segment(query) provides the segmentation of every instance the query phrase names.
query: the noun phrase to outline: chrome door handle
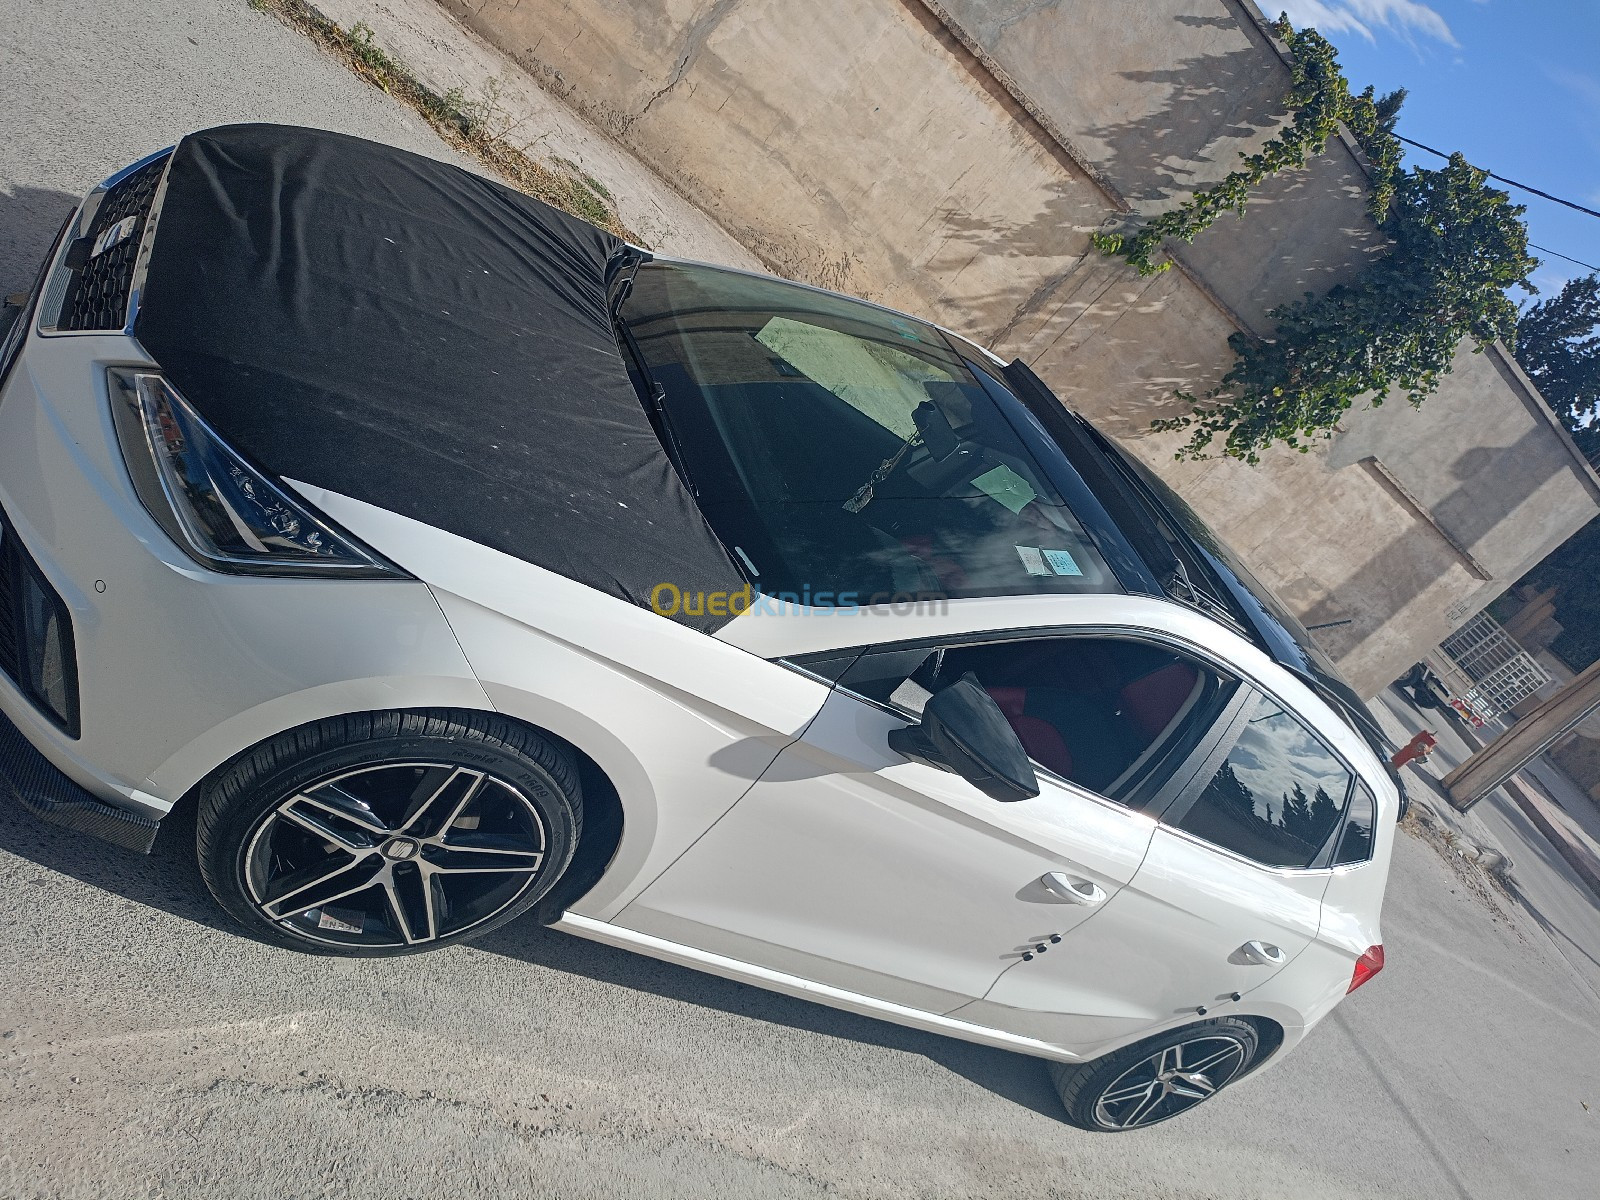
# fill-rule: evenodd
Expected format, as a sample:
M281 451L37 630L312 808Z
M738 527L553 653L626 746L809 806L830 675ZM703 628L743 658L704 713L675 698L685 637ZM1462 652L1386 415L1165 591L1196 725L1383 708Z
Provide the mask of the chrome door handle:
M1061 872L1050 872L1041 877L1040 882L1047 891L1057 898L1073 904L1092 906L1103 903L1107 897L1106 891L1090 880L1077 880Z
M1287 962L1287 955L1278 946L1258 940L1252 940L1240 947L1240 952L1248 962L1257 965L1280 967Z

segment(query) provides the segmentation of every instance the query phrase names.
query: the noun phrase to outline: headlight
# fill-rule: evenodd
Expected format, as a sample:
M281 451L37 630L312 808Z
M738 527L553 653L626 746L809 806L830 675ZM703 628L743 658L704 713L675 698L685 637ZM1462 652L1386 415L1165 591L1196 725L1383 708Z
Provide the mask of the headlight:
M113 369L108 372L115 423L124 458L142 503L175 541L205 566L234 573L393 576L404 574L315 514L230 449L161 375L148 371Z

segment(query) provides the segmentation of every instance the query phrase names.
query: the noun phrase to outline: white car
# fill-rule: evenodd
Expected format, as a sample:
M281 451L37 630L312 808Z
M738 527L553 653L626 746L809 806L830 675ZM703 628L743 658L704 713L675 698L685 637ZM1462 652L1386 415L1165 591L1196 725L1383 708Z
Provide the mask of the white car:
M1060 404L1029 371L911 316L774 278L658 258L472 173L368 142L307 130L249 124L200 132L108 179L74 213L0 348L0 764L19 802L42 818L143 851L174 805L196 804L201 870L220 903L259 938L312 953L376 957L431 949L528 913L568 932L821 1003L1049 1060L1072 1122L1119 1131L1165 1121L1287 1050L1383 963L1378 920L1402 796L1359 703L1183 504Z

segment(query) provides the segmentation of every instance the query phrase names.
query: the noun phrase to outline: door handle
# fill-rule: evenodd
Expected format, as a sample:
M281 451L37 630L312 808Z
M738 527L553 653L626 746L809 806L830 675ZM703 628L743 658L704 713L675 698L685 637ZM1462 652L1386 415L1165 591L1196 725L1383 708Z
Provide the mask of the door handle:
M1275 945L1258 940L1252 940L1240 947L1240 952L1250 964L1279 967L1286 963L1288 957L1282 949Z
M1041 877L1040 883L1050 894L1066 902L1087 906L1099 905L1106 900L1107 894L1101 887L1089 880L1077 880L1061 872L1050 872Z

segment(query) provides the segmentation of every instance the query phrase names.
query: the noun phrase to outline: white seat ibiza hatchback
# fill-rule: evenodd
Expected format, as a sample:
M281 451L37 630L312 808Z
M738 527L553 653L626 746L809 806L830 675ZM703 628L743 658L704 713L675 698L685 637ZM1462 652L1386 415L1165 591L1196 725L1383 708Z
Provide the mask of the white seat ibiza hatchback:
M1382 964L1379 916L1401 795L1366 714L1275 605L1175 497L1059 403L1034 375L919 319L774 278L661 259L467 171L370 143L309 130L253 125L203 131L105 181L72 216L0 347L0 764L18 802L43 819L144 851L175 804L197 805L199 864L218 901L257 937L306 952L375 957L445 946L527 913L566 931L818 1002L1050 1060L1070 1120L1096 1131L1146 1127L1185 1111L1289 1048Z

